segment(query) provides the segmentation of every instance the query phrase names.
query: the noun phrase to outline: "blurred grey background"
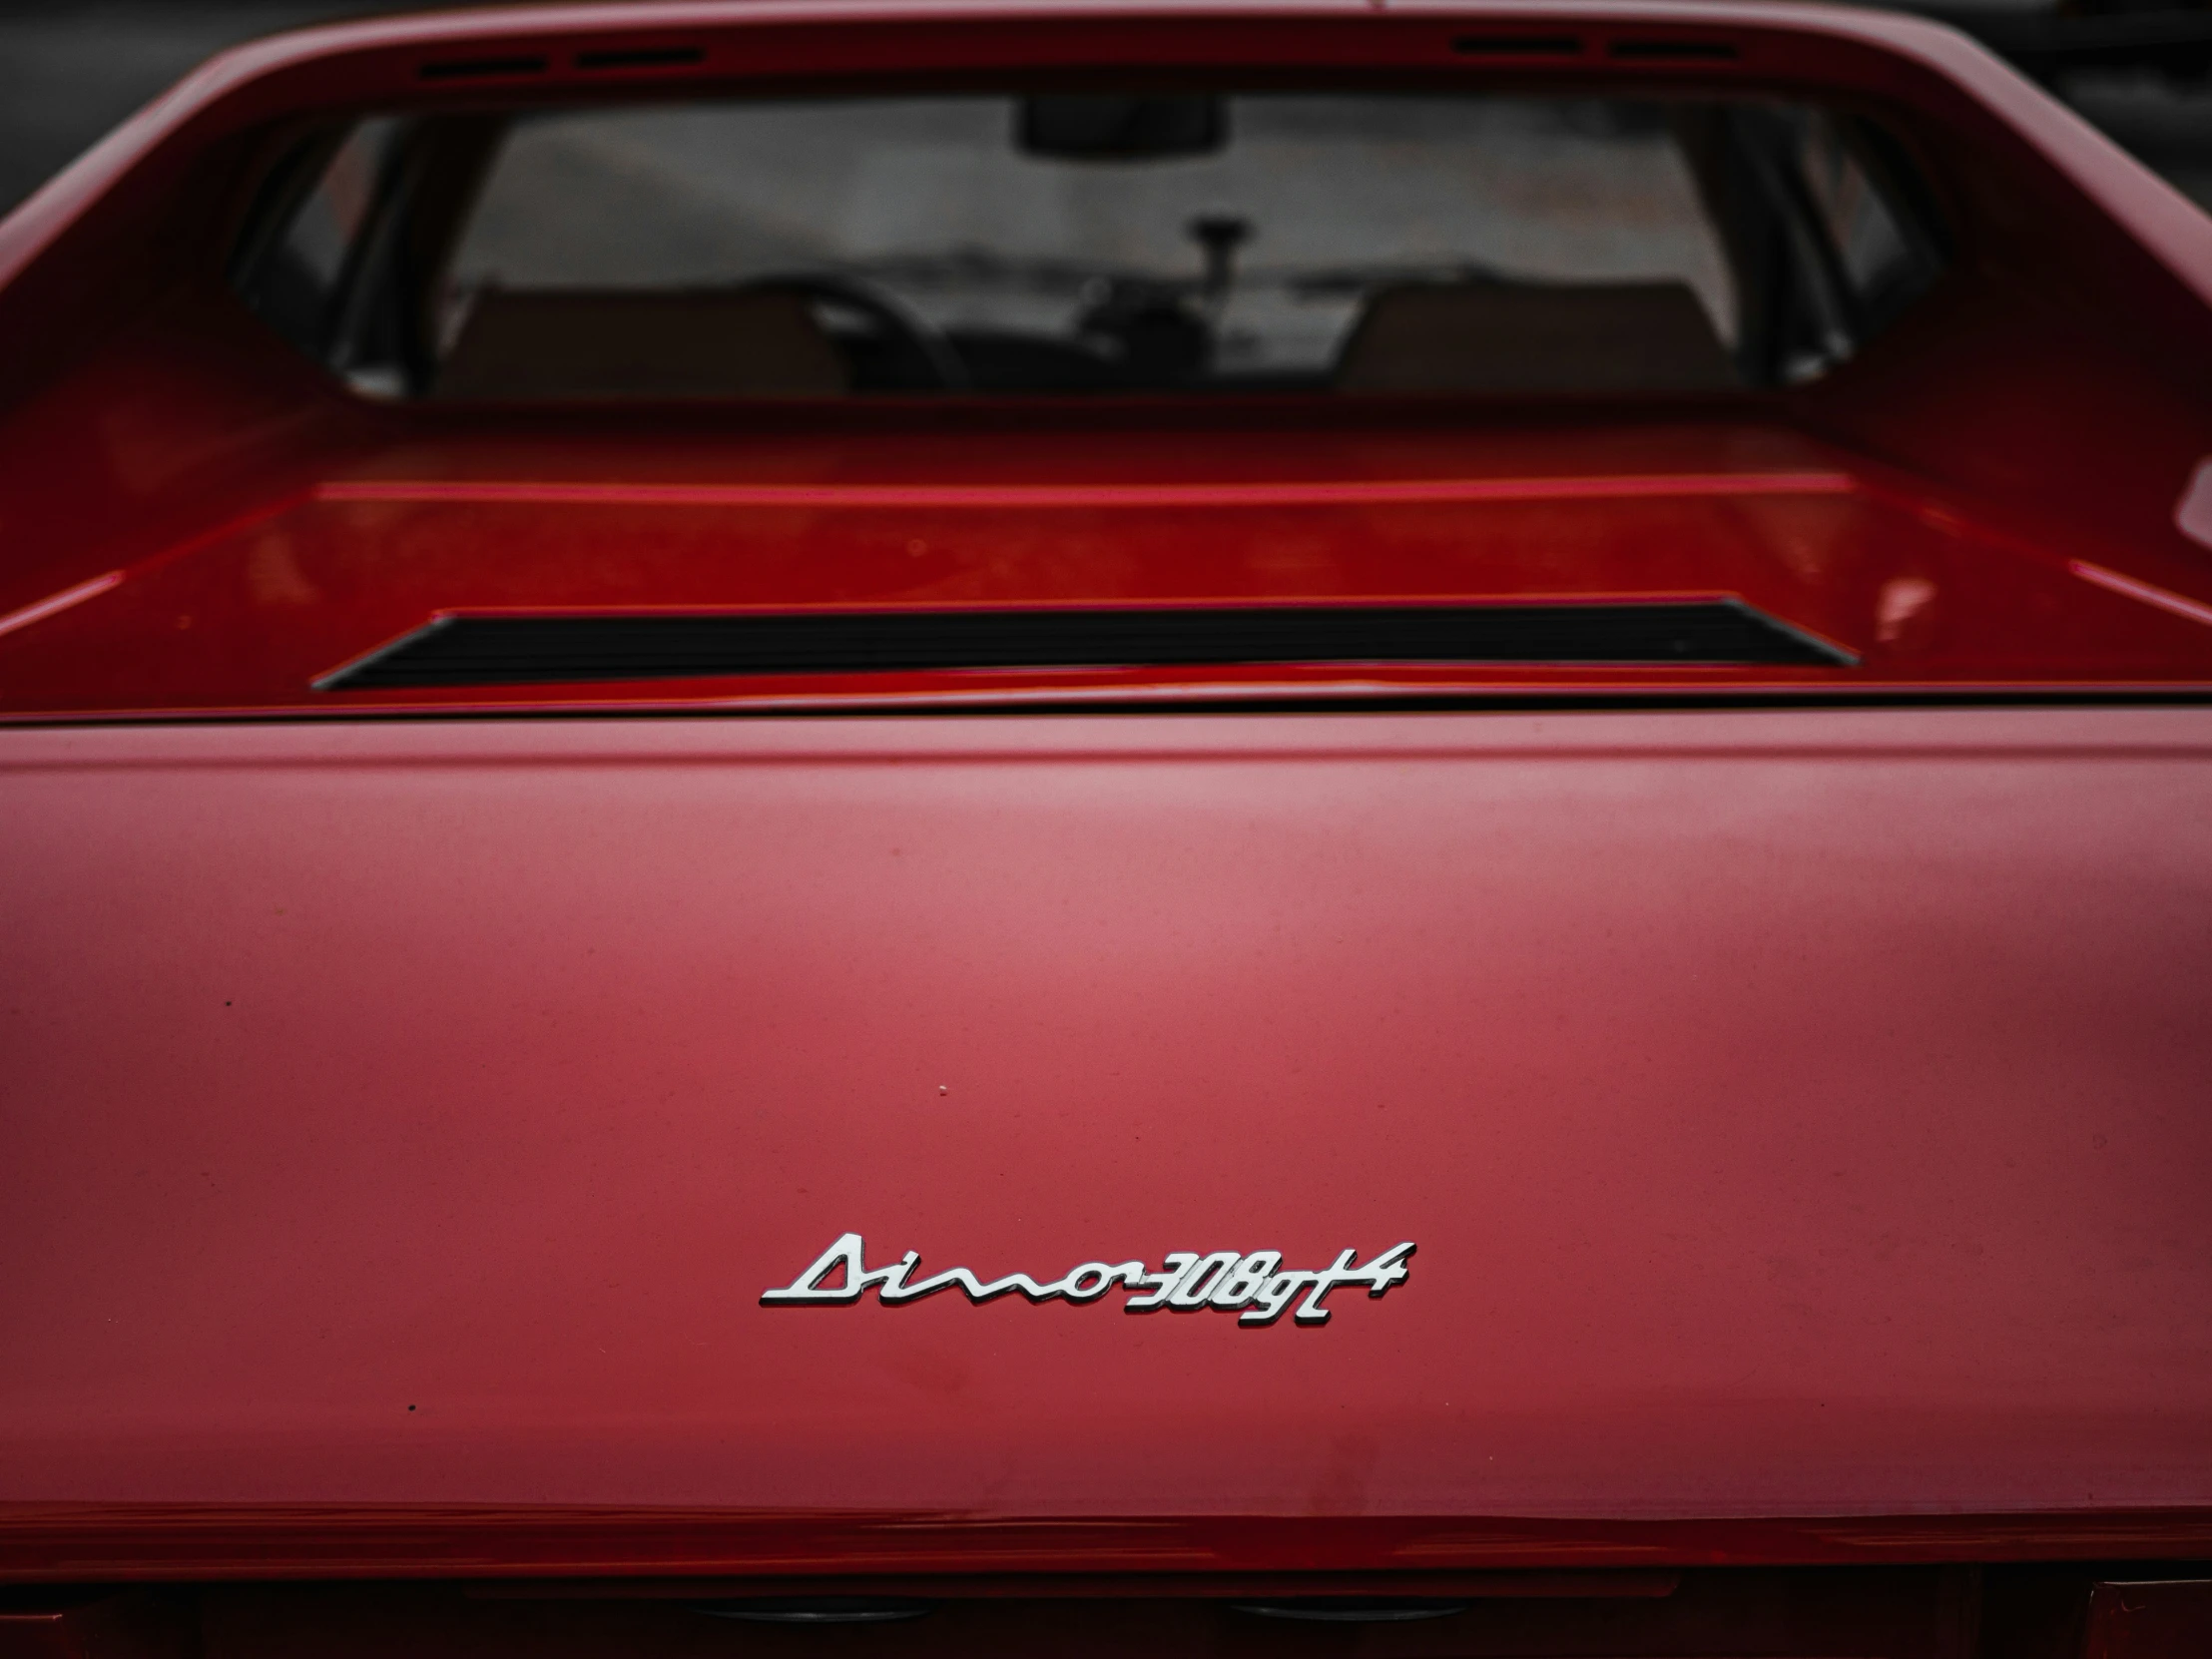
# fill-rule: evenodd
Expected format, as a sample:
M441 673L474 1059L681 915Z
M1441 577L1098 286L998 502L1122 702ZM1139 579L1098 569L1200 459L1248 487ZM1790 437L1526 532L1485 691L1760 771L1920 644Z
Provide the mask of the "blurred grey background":
M232 44L282 29L384 11L428 9L421 5L377 4L372 0L0 0L0 213L6 212L91 144L210 55Z
M0 213L12 207L94 141L209 55L235 42L301 24L423 6L349 0L0 0ZM1923 7L1976 34L2046 84L2209 210L2212 200L2212 6L2181 7L2140 0L1948 0L1947 8Z

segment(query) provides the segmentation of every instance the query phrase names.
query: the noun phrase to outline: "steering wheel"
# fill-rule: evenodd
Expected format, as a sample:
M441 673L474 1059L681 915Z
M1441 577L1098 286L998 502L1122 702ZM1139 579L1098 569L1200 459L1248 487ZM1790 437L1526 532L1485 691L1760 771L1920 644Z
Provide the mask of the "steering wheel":
M955 350L929 323L897 300L864 283L846 276L806 273L768 277L745 284L746 291L783 293L857 312L927 369L935 390L965 390L971 385L967 369Z

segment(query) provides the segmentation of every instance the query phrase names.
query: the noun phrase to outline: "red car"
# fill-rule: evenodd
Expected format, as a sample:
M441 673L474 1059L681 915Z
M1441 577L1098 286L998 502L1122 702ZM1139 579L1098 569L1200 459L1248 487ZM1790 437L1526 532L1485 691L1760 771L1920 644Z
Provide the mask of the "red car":
M485 10L321 28L219 57L0 224L0 1655L1190 1655L1194 1659L2140 1659L2212 1648L2212 221L1961 36L1893 14L1720 0L709 1Z

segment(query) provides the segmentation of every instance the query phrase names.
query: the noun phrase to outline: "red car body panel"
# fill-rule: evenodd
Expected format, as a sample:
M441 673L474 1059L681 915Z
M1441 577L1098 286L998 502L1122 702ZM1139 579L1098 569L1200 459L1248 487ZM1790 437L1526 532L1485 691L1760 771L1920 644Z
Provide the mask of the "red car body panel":
M1961 1515L1983 1554L2014 1513L2136 1521L2135 1549L2202 1549L2212 1460L2212 1128L2201 1108L2212 843L2175 830L2212 810L2212 746L2196 713L2144 711L1394 717L1198 721L478 725L17 732L2 747L16 850L5 881L13 1058L5 1194L6 1313L5 1497L109 1506L282 1515L262 1566L331 1565L309 1519L460 1507L735 1511L732 1533L679 1546L750 1567L992 1565L1272 1568L1320 1564L1424 1568L1725 1558L1899 1550ZM879 1258L1040 1274L1154 1248L1281 1248L1295 1261L1418 1240L1410 1282L1312 1331L1019 1302L791 1311L757 1304L848 1228ZM474 1543L471 1566L587 1565L584 1538ZM420 1566L420 1542L354 1540L340 1560ZM94 1570L63 1532L24 1549L40 1571Z
M1105 8L893 11L752 6L534 10L349 24L243 49L211 64L0 226L0 336L10 340L0 478L31 550L0 572L0 713L136 715L434 702L436 706L717 705L772 689L731 683L437 695L315 691L312 681L458 602L501 609L1206 600L1692 592L1772 596L1786 620L1861 651L1859 683L1962 689L2204 687L2212 584L2175 508L2212 435L2196 385L2212 359L2212 227L2185 200L1959 37L1913 19L1808 7L1195 9L1170 16ZM1961 249L1947 277L1861 359L1810 385L1721 397L1505 404L1475 414L1415 397L1349 410L1323 399L1023 407L987 398L944 407L664 409L647 425L608 410L379 407L348 395L245 312L222 280L227 238L251 200L238 172L291 123L381 104L682 94L822 74L922 76L1130 62L1514 83L1516 69L1454 55L1467 26L1532 28L1550 16L1587 37L1573 69L1522 66L1528 84L1822 92L1884 113L1937 169ZM1767 692L1796 682L1772 671L1581 673L1383 674L1389 695L1535 687ZM1297 674L1048 675L986 688L1079 697L1271 686ZM460 43L544 62L529 82L442 92L421 74ZM961 701L973 677L778 685L806 701ZM702 54L684 73L586 74L579 52L678 38ZM347 569L398 535L434 564L435 584L355 593ZM1935 601L1895 639L1881 639L1880 594L1890 580L1932 584ZM1654 35L1721 51L1676 62L1611 53ZM1253 555L1299 513L1300 566ZM811 571L760 566L795 531L808 539ZM1503 535L1518 544L1503 565L1466 559L1468 542ZM564 544L559 564L515 565L553 526ZM1682 548L1655 590L1652 546ZM2100 294L2093 315L2062 296Z
M754 434L733 466L727 435L519 444L508 438L390 450L129 566L111 588L0 640L0 699L16 715L547 706L561 695L545 686L320 691L315 681L441 615L656 609L696 612L860 607L1735 597L1853 654L1852 690L2212 686L2212 607L2112 570L2121 560L2092 540L2028 539L1994 517L1953 514L1877 462L1750 422L1468 435L1403 419L1369 432L1211 432L1195 460L1187 433L1092 432L1081 465L1069 465L1067 435L997 432L981 455L968 434ZM1442 695L1517 690L1765 691L1835 687L1834 668L1483 665L1224 668L816 674L577 688L594 706L941 704L1140 696Z
M1540 1590L1549 1572L1765 1565L2212 1557L2212 1043L2200 989L2212 964L2212 568L2176 509L2212 445L2212 221L1959 37L1913 19L1812 6L1550 2L1546 5L547 7L351 24L241 49L199 72L0 225L0 1579L670 1575L1133 1590L1319 1583ZM1820 94L1882 113L1930 166L1959 237L1951 270L1872 350L1808 386L1618 404L1263 401L462 410L355 399L237 303L223 262L273 144L312 119L467 96L522 104L823 78L1061 70L1100 64ZM1140 669L326 693L317 678L442 612L1666 597L1736 595L1855 654L1855 669ZM759 1304L849 1230L869 1257L997 1275L1233 1246L1315 1263L1417 1241L1409 1281L1311 1330L1008 1301L791 1310ZM1581 31L1571 71L1455 60L1468 24ZM455 52L543 56L531 84L439 92L422 65ZM587 77L580 49L696 41L696 71ZM1719 56L1623 60L1617 42L1723 41Z

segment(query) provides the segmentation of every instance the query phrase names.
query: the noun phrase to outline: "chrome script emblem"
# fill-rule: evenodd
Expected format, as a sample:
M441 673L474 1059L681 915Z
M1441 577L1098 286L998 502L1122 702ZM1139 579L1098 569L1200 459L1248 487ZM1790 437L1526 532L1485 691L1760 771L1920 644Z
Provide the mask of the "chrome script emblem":
M1084 1263L1056 1281L1041 1283L1021 1273L984 1283L967 1268L953 1268L918 1281L911 1279L920 1259L914 1251L888 1267L866 1269L861 1235L846 1232L787 1288L766 1290L759 1299L766 1307L856 1304L872 1289L880 1303L896 1307L956 1287L977 1303L1016 1293L1034 1304L1056 1299L1089 1304L1117 1284L1132 1293L1122 1308L1130 1314L1208 1309L1237 1312L1239 1325L1273 1325L1296 1300L1295 1325L1325 1324L1332 1315L1324 1300L1338 1288L1363 1285L1374 1299L1407 1278L1414 1243L1401 1243L1359 1266L1355 1250L1345 1249L1332 1267L1316 1270L1284 1270L1280 1252L1168 1252L1163 1270L1153 1271L1142 1261Z

